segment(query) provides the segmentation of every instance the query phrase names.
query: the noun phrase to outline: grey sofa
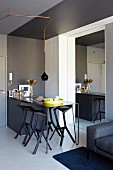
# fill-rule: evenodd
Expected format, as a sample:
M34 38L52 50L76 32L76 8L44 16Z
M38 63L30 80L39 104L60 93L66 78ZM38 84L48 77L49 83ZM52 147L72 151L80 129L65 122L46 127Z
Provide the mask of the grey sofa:
M89 126L87 128L87 147L88 151L93 151L98 153L104 156L113 160L113 121L108 121L110 122L105 122L100 124Z

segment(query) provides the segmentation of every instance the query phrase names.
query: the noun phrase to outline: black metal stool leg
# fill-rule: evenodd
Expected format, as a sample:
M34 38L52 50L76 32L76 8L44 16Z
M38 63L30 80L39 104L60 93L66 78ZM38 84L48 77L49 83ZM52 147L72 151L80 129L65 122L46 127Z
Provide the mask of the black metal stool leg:
M51 140L56 130L54 130L50 138L48 139Z
M59 137L60 136L61 137L60 144L61 147L63 142L64 136L64 130L66 130L69 135L71 139L74 143L76 142L70 132L68 128L67 127L66 123L65 114L68 110L72 108L72 105L68 106L65 107L59 106L54 109L54 113L56 122L56 125L54 126L56 126L54 131L51 137L50 136L50 140L53 136L56 130L58 134L60 133ZM56 112L57 109L62 112L64 125L63 127L60 126L58 118Z
M15 139L20 135L22 128L23 130L24 124L24 122L21 127L15 137Z
M75 143L75 141L68 128L66 126L66 130L73 142Z
M99 112L95 115L93 122L93 124L96 120L98 116Z
M37 138L37 142L35 148L33 152L33 154L36 154L39 144L43 134L45 122L44 120L42 127L42 128L39 133L39 137ZM34 130L38 132L38 130L36 129ZM47 139L46 138L46 140L47 140ZM47 143L48 145L48 142Z
M25 143L24 146L28 146L27 145L30 140L32 136L35 131L36 130L33 130L28 138Z
M57 126L57 130L59 130L58 132L59 132L59 136L62 136L60 135L62 133L60 129L62 129L60 128L59 120L58 120L57 113L56 113L56 109L54 109L54 115L55 115L56 123L57 124L56 126ZM59 131L60 131L60 132Z
M65 116L65 112L63 112L63 117L64 123L64 127L69 135L73 142L75 143L75 141L70 132L68 128L67 128Z
M36 136L36 137L37 139L37 135L39 136L38 132L37 134L38 135L35 134L37 121L35 119L34 126L35 127L31 128L31 132L28 138L25 142L24 146L28 146L27 145L31 138L33 134ZM33 113L34 115L34 112Z
M50 145L45 136L43 132L42 134L50 150L52 150L51 146Z
M57 127L54 122L52 116L51 109L49 109L50 119L51 119L51 123L53 126L55 130L58 134L60 137L60 134ZM53 130L53 133L51 137L49 138L51 139L55 132Z
M22 114L24 117L23 122L20 128L15 137L15 139L19 136L25 124L26 118L26 113L24 115L24 110L26 112L25 109L22 108Z
M100 122L101 120L101 114L104 113L105 115L105 111L101 111L101 101L104 101L105 99L105 97L101 97L103 98L97 98L98 103L99 103L98 107L98 111L94 118L93 124L95 122L99 114Z
M51 126L51 122L48 122L49 129L53 132L53 128Z
M61 136L61 132L59 122L57 116L56 109L54 109L54 113L56 122L55 129L52 134L50 138L50 140L51 140L56 130L56 132L57 132L59 136ZM60 132L59 133L59 131L60 131Z
M28 137L29 135L30 137L30 132L32 128L32 124L34 115L34 112L32 110L31 120L30 118L30 123L28 125L26 122L26 127L27 131L24 139L22 143L23 144L25 144Z
M50 129L53 133L53 128L51 126L51 122L48 122L48 133L47 133L49 137L49 135ZM47 135L46 138L47 140Z
M61 131L62 131L61 138L60 145L61 147L63 142L64 136L64 129L63 127Z
M27 131L23 141L22 144L25 144L28 137L29 135L30 137L30 126L29 128L26 124L26 127Z
M37 141L35 148L33 152L33 154L36 154L38 148L42 135L42 133L41 133Z

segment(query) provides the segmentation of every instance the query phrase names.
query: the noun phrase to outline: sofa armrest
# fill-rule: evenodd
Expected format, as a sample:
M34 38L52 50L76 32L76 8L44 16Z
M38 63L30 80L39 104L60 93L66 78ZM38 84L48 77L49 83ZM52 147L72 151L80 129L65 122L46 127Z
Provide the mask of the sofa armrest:
M87 127L87 147L89 150L96 151L95 140L97 138L110 135L113 134L113 121L109 121L111 122L105 122L103 123L90 126Z

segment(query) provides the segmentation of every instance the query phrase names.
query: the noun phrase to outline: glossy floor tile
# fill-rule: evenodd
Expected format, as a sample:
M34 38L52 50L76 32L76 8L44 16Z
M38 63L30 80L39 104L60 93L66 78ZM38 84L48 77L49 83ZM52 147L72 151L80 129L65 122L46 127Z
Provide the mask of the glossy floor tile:
M56 132L51 141L49 141L52 148L52 151L49 150L48 154L45 153L45 142L42 138L42 143L40 143L38 150L35 156L34 154L33 156L32 152L35 146L36 142L36 140L34 136L31 141L28 143L27 147L23 147L22 142L24 136L20 136L16 139L14 139L15 133L11 129L7 128L0 128L0 170L64 170L68 169L54 159L53 160L53 155L72 149L78 147L87 145L86 144L86 131L82 130L80 130L80 141L79 145L73 144L73 143L67 133L65 131L65 137L63 142L63 146L61 147L60 148L59 143L60 139ZM73 126L69 126L69 128L72 134L74 135L73 130Z
M93 124L93 121L83 120L85 119L79 119L79 125L80 129L85 130L87 129L87 126L89 126L102 123L106 121L105 119L100 120L102 121L98 120L96 120ZM78 119L76 117L76 127L78 127Z

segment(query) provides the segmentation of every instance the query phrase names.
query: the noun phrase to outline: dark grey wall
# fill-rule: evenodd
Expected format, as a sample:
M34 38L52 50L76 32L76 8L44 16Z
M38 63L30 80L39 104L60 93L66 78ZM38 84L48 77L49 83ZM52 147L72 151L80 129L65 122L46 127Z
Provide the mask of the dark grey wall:
M44 96L45 87L45 83L41 80L41 76L45 69L45 62L43 45L43 41L41 40L37 40L33 39L25 38L18 37L8 36L8 48L7 67L7 73L12 72L13 74L13 82L11 86L8 86L8 91L9 89L18 88L19 83L20 84L25 84L27 79L35 79L37 80L37 84L33 87L34 94L38 95L42 95Z
M84 46L76 45L76 83L83 83L84 78L84 74L88 73L87 72L87 46Z
M113 120L113 23L106 25L105 30L105 40L107 41L105 41L106 57L106 119L109 120Z

